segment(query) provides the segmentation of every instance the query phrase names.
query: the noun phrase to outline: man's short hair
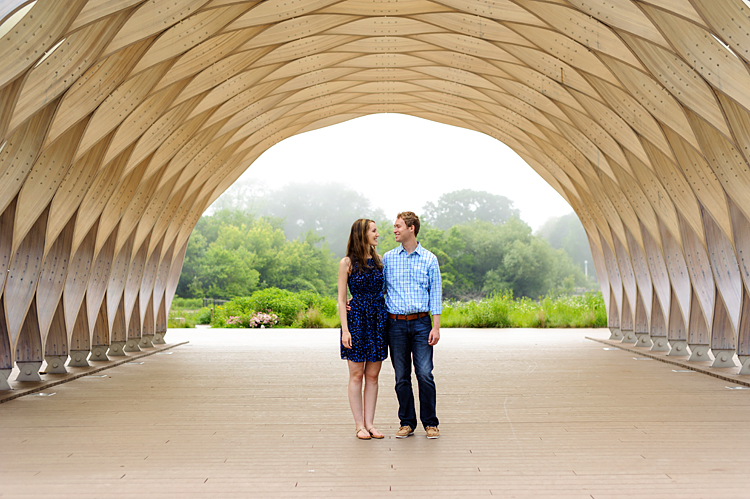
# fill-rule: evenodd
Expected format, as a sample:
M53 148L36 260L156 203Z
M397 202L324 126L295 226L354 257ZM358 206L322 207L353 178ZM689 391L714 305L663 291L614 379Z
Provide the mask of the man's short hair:
M398 214L396 219L402 219L408 228L414 226L414 233L416 237L419 233L420 227L420 221L418 216L413 212L409 211L405 211Z

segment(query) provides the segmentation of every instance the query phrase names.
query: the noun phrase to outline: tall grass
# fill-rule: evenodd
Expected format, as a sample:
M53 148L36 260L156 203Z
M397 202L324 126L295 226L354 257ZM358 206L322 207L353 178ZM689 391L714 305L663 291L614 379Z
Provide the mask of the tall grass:
M576 296L545 297L537 300L527 298L515 299L510 293L494 295L477 301L461 302L445 302L440 324L446 328L583 328L606 327L607 322L606 311L601 293L597 292ZM270 311L279 316L278 327L309 328L340 328L335 299L307 292L295 293L274 289L268 289L256 293L250 297L238 298L215 308L213 318L210 309L189 310L174 305L194 305L187 300L181 302L175 301L169 315L169 327L193 327L197 324L210 324L214 327L242 327L226 323L230 315L243 317L253 313Z
M198 324L210 324L211 312L209 308L190 309L188 308L178 308L173 304L168 315L168 328L193 328Z
M466 302L445 302L441 320L441 327L482 328L584 328L605 327L607 323L606 312L601 293L587 293L579 296L546 297L537 301L528 298L514 299L511 294L498 294L478 301Z

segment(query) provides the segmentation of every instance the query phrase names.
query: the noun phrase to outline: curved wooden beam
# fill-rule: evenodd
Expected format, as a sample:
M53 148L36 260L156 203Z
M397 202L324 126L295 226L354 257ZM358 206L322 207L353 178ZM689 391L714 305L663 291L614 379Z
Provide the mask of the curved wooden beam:
M5 372L16 362L28 363L96 348L100 359L106 346L114 356L130 341L145 348L162 338L190 233L204 209L268 148L287 137L372 113L401 113L482 132L508 144L573 206L587 232L614 336L682 354L739 353L750 374L750 271L747 264L750 247L750 111L746 7L735 1L681 0L654 3L608 0L605 14L600 1L544 2L529 0L409 0L376 4L365 0L223 1L195 0L85 0L31 3L15 0L0 7L0 235L0 371Z

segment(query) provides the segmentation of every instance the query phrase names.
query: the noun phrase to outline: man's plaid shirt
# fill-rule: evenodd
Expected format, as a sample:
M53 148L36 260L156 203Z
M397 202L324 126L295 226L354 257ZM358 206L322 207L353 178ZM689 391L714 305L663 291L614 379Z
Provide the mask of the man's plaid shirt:
M421 312L429 312L434 316L442 313L442 282L437 257L418 243L417 248L409 255L402 245L387 252L383 258L385 282L385 293L386 307L389 313L396 314L411 314Z

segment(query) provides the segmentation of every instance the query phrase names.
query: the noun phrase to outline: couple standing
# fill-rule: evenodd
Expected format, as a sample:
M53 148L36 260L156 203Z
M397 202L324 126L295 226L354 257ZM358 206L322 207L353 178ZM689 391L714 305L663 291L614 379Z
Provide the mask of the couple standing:
M395 240L401 244L383 256L382 261L376 250L379 235L374 220L360 219L354 222L349 237L346 257L340 261L338 283L338 301L341 324L341 359L347 359L349 371L348 395L359 439L385 438L373 425L378 389L378 378L383 360L387 358L389 345L396 379L395 389L399 404L400 427L395 438L405 438L412 435L417 425L417 419L411 381L412 358L418 383L421 421L429 439L439 438L438 421L436 414L436 389L433 376L433 347L440 340L440 315L442 311L442 284L437 258L417 241L420 225L419 218L412 212L403 212L398 214L394 227ZM352 295L350 305L346 304L347 284ZM364 396L361 390L364 378Z

